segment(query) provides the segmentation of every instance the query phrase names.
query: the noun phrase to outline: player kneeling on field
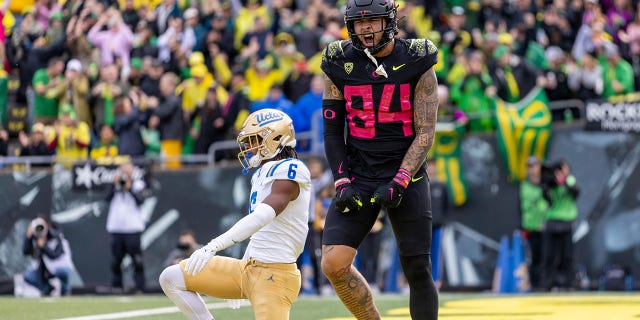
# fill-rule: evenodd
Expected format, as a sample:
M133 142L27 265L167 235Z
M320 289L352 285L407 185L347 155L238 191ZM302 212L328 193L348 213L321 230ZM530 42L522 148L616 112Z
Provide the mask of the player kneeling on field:
M210 241L206 246L197 250L187 259L164 270L160 276L160 284L165 293L189 319L213 319L198 293L225 299L249 299L254 311L255 319L273 320L288 319L291 306L298 294L301 286L301 275L295 263L302 251L308 230L308 212L310 197L310 174L305 164L298 159L294 149L296 142L292 121L285 113L273 109L263 109L250 114L244 123L237 139L240 149L238 156L245 174L252 168L260 168L252 175L249 213L226 232ZM216 255L216 253L244 240L251 237L243 259L235 259Z

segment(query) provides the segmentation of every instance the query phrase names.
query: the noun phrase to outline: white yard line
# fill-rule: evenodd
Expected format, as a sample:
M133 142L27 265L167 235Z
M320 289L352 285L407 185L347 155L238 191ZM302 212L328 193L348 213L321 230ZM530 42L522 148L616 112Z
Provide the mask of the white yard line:
M112 313L93 315L75 317L59 318L53 320L98 320L117 319L137 317L164 314L177 313L181 311L176 307L163 307L161 308L157 308L136 310ZM216 303L210 303L206 305L208 309L220 309L229 307L227 302L218 302ZM241 305L244 306L249 305L248 301L247 301Z

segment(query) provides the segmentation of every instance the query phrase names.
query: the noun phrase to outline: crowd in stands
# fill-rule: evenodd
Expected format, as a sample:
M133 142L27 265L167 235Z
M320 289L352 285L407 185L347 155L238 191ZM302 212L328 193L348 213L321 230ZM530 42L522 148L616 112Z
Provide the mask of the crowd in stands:
M0 95L7 95L9 79L13 74L19 80L8 99L0 99L0 155L56 155L59 162L68 163L83 159L122 155L137 157L167 157L167 167L180 167L179 155L206 154L212 142L232 139L248 113L265 107L284 110L292 119L298 132L311 131L313 114L321 108L323 82L320 67L322 49L332 41L348 38L342 15L344 0L320 0L4 0L0 8L3 18L10 15L14 23L0 32L1 49ZM640 11L636 0L397 0L401 38L429 38L439 49L439 61L435 68L443 95L450 99L449 107L441 110L443 120L450 114L462 120L470 133L495 130L492 101L497 97L508 102L517 102L536 86L544 88L550 100L603 98L637 91L640 83ZM7 135L7 107L28 106L27 125L22 132Z

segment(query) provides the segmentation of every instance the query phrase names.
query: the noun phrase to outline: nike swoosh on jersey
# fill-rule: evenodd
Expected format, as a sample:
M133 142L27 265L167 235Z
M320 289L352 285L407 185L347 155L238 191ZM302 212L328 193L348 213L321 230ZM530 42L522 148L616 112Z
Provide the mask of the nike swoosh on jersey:
M411 178L411 182L416 182L422 179L423 178L425 177L423 176L421 176L417 178L413 177Z
M401 68L407 64L400 64L402 65L394 66L393 65L392 70L395 71L399 70Z
M343 168L342 170L343 164L343 162L341 162L339 167L338 169L338 173L341 174L343 173Z

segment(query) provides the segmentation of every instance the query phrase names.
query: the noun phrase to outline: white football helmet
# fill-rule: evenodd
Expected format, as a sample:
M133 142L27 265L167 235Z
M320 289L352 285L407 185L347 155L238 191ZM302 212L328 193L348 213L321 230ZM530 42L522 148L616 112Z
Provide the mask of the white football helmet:
M249 115L243 124L241 131L238 135L237 139L240 149L237 157L245 170L260 166L263 160L271 159L280 153L284 147L288 146L294 148L296 144L295 134L293 124L291 118L283 112L275 109L263 109L254 112Z

